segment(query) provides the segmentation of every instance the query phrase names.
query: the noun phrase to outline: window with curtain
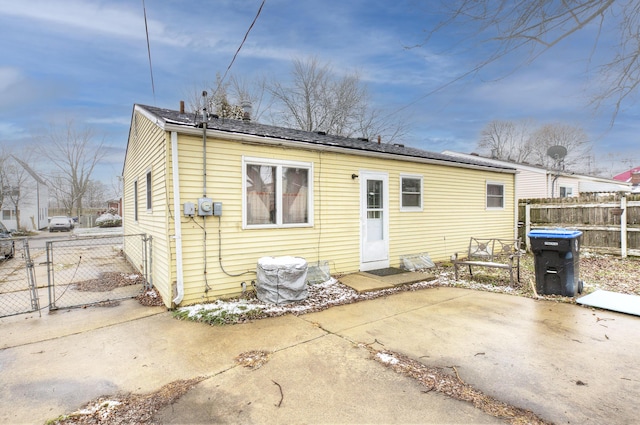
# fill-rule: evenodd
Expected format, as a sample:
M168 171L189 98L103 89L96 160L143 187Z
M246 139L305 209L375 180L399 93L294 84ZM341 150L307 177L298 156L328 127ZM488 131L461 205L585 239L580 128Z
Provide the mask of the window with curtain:
M310 184L312 173L311 164L286 161L251 159L246 159L243 168L245 208L244 222L246 227L291 227L312 225L311 212L311 188Z

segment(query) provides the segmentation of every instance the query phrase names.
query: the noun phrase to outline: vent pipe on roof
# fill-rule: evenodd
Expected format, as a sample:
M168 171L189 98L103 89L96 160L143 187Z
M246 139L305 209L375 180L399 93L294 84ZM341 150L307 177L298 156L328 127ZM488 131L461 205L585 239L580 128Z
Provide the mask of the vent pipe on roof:
M181 114L184 114L185 112L185 107L184 100L181 100L180 103L180 108L179 110Z
M379 135L378 134L377 139L378 144L381 144L381 136Z
M250 101L245 100L241 102L241 106L243 110L243 115L242 120L247 122L251 121L251 118L252 106Z

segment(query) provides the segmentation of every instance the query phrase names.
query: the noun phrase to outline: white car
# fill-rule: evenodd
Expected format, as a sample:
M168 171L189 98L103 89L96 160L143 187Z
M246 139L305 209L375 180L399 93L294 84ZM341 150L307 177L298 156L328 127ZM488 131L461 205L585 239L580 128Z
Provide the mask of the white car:
M60 231L65 231L69 232L73 229L72 221L69 217L63 216L56 216L52 217L49 223L49 232Z

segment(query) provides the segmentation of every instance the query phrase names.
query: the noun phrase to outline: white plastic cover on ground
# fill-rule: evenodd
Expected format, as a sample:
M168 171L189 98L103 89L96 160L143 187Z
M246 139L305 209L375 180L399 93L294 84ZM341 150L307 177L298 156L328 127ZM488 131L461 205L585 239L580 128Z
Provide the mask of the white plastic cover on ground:
M604 309L633 315L640 316L640 296L625 294L602 290L597 290L597 291L577 299L576 298L576 303Z
M435 266L435 265L427 253L422 253L418 254L405 255L400 257L402 268L406 270L413 271L422 271Z
M331 279L329 263L325 260L309 264L307 272L307 284L312 285L326 282Z
M263 302L278 304L283 304L302 300L306 299L308 295L307 288L307 263L305 259L298 257L285 256L281 257L263 257L258 260L257 270L256 293L259 300Z

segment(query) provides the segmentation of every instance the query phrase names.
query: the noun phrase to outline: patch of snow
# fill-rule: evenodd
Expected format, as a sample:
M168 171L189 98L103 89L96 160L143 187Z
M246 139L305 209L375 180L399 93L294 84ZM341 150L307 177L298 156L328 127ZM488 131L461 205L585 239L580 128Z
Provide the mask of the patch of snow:
M332 306L348 304L358 301L380 297L406 290L416 290L424 288L438 286L438 281L425 281L412 284L404 287L393 288L367 293L358 293L352 288L342 284L334 278L318 284L308 285L308 297L304 300L280 305L262 302L257 299L246 299L218 300L208 303L182 307L177 310L178 313L186 313L188 319L195 320L220 316L229 317L233 315L248 315L255 313L262 317L270 317L288 314L303 314L321 310Z
M115 407L121 404L121 402L114 400L105 400L85 409L78 410L75 414L82 415L91 415L98 411L103 410L107 410L104 412L102 412L102 417L105 418L109 411Z
M399 360L392 355L381 352L380 352L376 354L376 355L380 361L386 364L389 364L394 365L399 363Z
M282 256L280 257L261 257L258 261L258 266L275 266L279 267L286 266L303 266L307 264L306 260L302 258L298 257L288 256Z

